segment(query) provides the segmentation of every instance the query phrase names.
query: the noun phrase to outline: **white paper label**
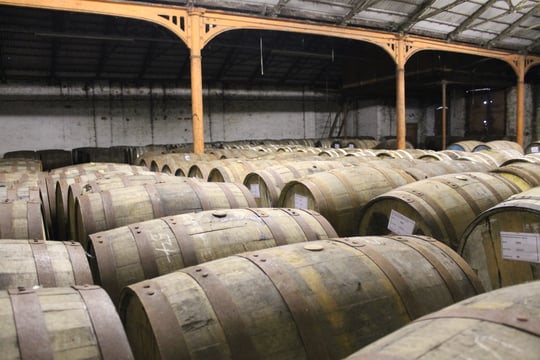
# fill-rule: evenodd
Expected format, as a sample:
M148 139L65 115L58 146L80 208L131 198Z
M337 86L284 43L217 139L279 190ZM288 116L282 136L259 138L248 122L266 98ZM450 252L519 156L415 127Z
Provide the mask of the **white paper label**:
M531 148L531 153L537 153L539 152L539 148L538 146L534 146L532 147Z
M501 241L502 255L504 259L523 261L529 262L540 263L539 242L540 244L540 234L536 233L500 232Z
M252 195L256 198L260 198L260 191L259 184L257 183L255 184L250 184L250 191Z
M294 198L295 208L302 209L307 209L308 207L308 200L306 196L298 195L299 194L294 194Z
M388 226L387 229L398 235L412 235L415 225L415 221L414 221L398 212L392 209L390 215Z

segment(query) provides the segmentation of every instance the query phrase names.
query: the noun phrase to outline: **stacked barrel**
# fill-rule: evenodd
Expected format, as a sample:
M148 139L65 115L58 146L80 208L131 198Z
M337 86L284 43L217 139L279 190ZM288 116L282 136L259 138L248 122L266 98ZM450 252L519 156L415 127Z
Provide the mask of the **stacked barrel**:
M449 329L450 323L472 332L493 331L528 344L520 357L534 356L536 347L529 337L537 337L540 317L534 307L538 286L540 255L534 246L540 246L538 206L540 183L540 163L510 141L463 142L443 151L413 149L395 150L388 140L382 144L370 139L334 139L326 141L239 143L222 143L198 155L179 145L140 151L135 162L86 162L43 170L40 160L5 159L0 165L0 236L0 301L4 302L2 343L8 358L196 359L233 358L415 358L440 346L451 348L445 337L436 337L411 351L404 345L411 334L427 334L425 329ZM76 152L79 159L102 153L82 148ZM500 313L488 308L492 301L501 303ZM521 295L500 288L515 287Z

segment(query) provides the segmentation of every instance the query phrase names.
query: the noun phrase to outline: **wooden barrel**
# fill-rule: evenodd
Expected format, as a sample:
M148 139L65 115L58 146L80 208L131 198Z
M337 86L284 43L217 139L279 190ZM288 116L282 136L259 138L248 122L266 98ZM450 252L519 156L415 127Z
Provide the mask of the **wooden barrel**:
M23 171L30 172L38 172L42 171L42 165L39 159L15 158L5 158L0 160L0 172L19 172Z
M15 186L19 186L38 187L42 184L44 184L45 172L37 172L19 171L17 172L0 172L0 184L7 187Z
M2 339L2 359L134 359L133 355L116 309L104 290L94 285L30 289L22 287L0 292L0 299Z
M454 150L468 152L472 152L474 148L480 145L481 145L485 143L483 141L473 140L464 140L456 142L455 142L451 144L446 147L447 150Z
M539 309L540 289L540 280L530 283L512 286L478 295L420 318L365 347L345 359L350 360L397 359L469 359L482 360L505 359L537 360L540 353L540 332L538 328L540 321Z
M260 153L252 149L208 149L207 153L215 155L217 159L229 159L236 158L243 159L256 158L260 156Z
M28 159L39 160L39 156L35 150L17 150L13 151L9 151L5 153L4 152L3 159L11 159L15 158L20 159Z
M3 184L0 184L0 201L28 200L40 202L40 189L36 186L31 186L21 185L16 183L16 184L7 186Z
M68 166L73 164L72 157L72 152L67 150L59 149L48 149L36 151L42 164L43 171L48 171L52 169Z
M511 150L515 151L520 154L524 154L524 150L522 146L516 142L512 141L504 140L495 140L484 143L485 144L480 144L474 147L472 151L474 152L484 150Z
M406 159L417 159L424 155L433 153L434 151L430 150L416 149L404 149L394 150L388 149L390 150L382 150L377 152L377 157L385 158Z
M74 214L74 210L75 198L81 194L91 192L97 192L119 187L137 185L143 185L147 183L169 182L176 181L176 177L149 171L142 171L135 174L118 173L114 172L97 176L93 174L83 175L72 178L61 179L57 182L56 197L56 226L55 228L56 240L65 240L73 238L74 228L69 225L73 224L70 218L70 214Z
M501 167L515 163L523 162L534 163L540 163L540 154L528 154L517 158L513 158L508 160L504 162L500 165Z
M0 239L38 239L43 240L47 238L47 235L41 209L42 205L40 199L31 198L26 199L20 199L12 200L8 199L0 202Z
M171 173L175 173L180 168L186 175L189 168L188 164L193 164L202 161L202 162L207 161L217 160L217 156L215 154L211 154L179 153L165 153L167 154L162 154L151 156L147 160L145 155L145 160L149 166L150 170L157 172L160 172L166 167L171 170Z
M226 160L212 160L208 161L199 161L192 164L189 168L187 174L188 177L200 179L206 181L208 180L208 176L211 170L216 167L221 165Z
M76 285L93 284L92 275L85 251L78 242L67 242L36 240L22 240L0 239L0 256L1 260L0 273L0 290L5 290L22 286L28 288L32 288L36 286L47 287L65 287Z
M483 162L494 168L498 167L508 160L522 157L522 154L521 154L515 150L483 150L479 151L473 152L462 157L462 159L470 159L470 160Z
M540 140L537 140L533 141L526 146L524 150L524 154L531 154L540 153Z
M472 172L476 171L485 172L489 170L488 166L482 163L468 161L450 160L444 161L430 162L423 162L403 170L417 180L422 180L427 178L446 174L462 172Z
M204 211L178 215L136 223L110 230L96 233L89 236L89 252L92 256L91 264L96 280L109 294L116 304L120 291L125 286L171 272L186 267L246 251L250 251L282 245L338 237L334 229L322 216L312 211L289 209L270 209L251 208L247 209L228 209ZM123 270L130 267L128 274ZM125 251L132 248L136 251Z
M377 140L370 138L372 139L364 138L360 138L356 139L346 139L343 141L344 145L344 147L348 148L365 149L370 149L375 147L379 142Z
M346 164L336 161L326 161L308 162L300 161L286 164L271 166L248 173L243 180L244 185L249 188L256 202L259 207L274 207L278 206L278 200L281 192L286 183L295 179L299 179L305 176L312 174L346 166Z
M212 359L233 358L256 359L340 359L417 318L484 291L474 273L460 257L446 246L431 239L410 236L406 237L371 237L325 240L287 245L232 256L191 267L125 287L120 300L119 311L134 353L140 359L186 359L191 358Z
M462 156L459 151L455 150L442 150L433 152L423 154L418 157L418 159L430 161L442 161L455 160Z
M491 171L494 173L496 173L508 179L513 182L523 191L525 191L532 187L540 186L540 162L536 163L532 162L525 162L516 162L507 164Z
M288 160L270 159L269 160L262 159L258 160L235 160L219 163L210 170L207 177L208 181L215 182L237 182L242 183L248 173L273 166L277 166L281 164L286 164L290 162ZM292 161L289 163L293 163L296 161Z
M400 169L377 167L369 165L340 168L307 176L287 183L283 188L278 201L278 207L285 207L311 209L318 212L329 220L340 236L349 236L358 234L357 223L361 208L374 197L397 187L415 181L412 177Z
M168 153L166 154L160 155L153 158L150 164L150 170L157 172L162 172L178 176L187 176L190 167L195 163L199 161L212 161L217 160L217 155L213 154L207 154L206 157L196 156L194 154L178 153Z
M56 219L56 198L57 182L61 179L69 179L84 175L90 177L95 176L96 178L108 174L117 173L131 174L149 170L145 167L126 164L106 163L85 163L50 170L45 179L45 184L42 188L47 192L41 194L44 204L45 222L49 232L54 237L56 237L55 229Z
M161 217L203 210L234 208L257 207L250 192L244 185L235 183L209 183L187 178L181 182L149 184L116 188L96 193L88 193L78 196L75 203L75 213L72 219L76 221L76 240L80 242L87 248L87 235L134 223Z
M469 172L437 176L405 185L385 193L376 197L365 206L359 216L359 235L383 235L391 232L402 235L419 234L431 236L455 249L458 248L460 239L468 224L474 220L481 212L503 201L512 195L521 191L514 183L497 174L476 172Z
M340 148L325 148L320 151L320 152L318 156L324 157L337 158L346 156L351 150Z
M388 138L390 139L385 139L379 142L374 148L375 149L397 149L397 139L393 138ZM405 148L408 149L413 149L414 147L409 141L405 141Z
M533 280L540 279L540 260L537 245L540 241L540 187L536 187L527 191L511 196L506 200L488 209L475 218L464 231L458 252L474 268L485 287L489 290Z

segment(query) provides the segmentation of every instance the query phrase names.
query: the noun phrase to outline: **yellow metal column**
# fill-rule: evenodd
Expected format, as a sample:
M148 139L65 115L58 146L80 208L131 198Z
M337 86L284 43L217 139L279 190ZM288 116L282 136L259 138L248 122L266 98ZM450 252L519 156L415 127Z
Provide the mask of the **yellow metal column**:
M189 28L191 68L191 87L192 109L193 152L197 154L204 153L204 128L202 82L202 63L201 56L202 42L201 31L202 23L201 18L203 11L199 9L189 11L189 20L190 28Z
M405 96L405 69L406 57L405 44L404 39L400 37L397 42L396 63L396 127L397 149L406 149L406 131Z
M517 64L517 88L516 111L516 142L523 147L524 135L524 109L525 105L524 94L525 63L525 56L519 56Z

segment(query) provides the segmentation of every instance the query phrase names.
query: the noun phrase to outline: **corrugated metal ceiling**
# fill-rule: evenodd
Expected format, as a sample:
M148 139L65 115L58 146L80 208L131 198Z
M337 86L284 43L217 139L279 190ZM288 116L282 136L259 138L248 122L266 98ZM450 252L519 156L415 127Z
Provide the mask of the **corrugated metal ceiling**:
M46 79L51 83L66 80L172 81L189 83L189 53L185 45L170 32L154 24L117 17L45 10L0 5L0 81L23 79ZM293 19L414 34L490 47L540 55L540 2L528 0L487 1L475 0L428 0L424 1L402 0L249 0L245 1L191 0L160 1L171 5L200 7L268 17ZM203 49L203 76L205 83L293 86L342 91L350 93L360 92L374 95L394 92L394 63L378 46L357 41L273 31L238 30L224 32ZM421 52L408 62L407 69L408 92L412 89L428 90L443 77L450 83L466 87L478 84L503 88L515 84L515 75L510 67L502 62L474 56L439 52ZM540 71L537 66L528 76L528 81L540 82Z
M540 53L540 2L536 0L374 0L257 0L238 1L230 0L225 1L209 0L170 0L160 2L185 6L196 6L238 12L242 12L271 17L302 19L346 26L366 27L396 32L401 32L475 44L476 45L536 53Z

